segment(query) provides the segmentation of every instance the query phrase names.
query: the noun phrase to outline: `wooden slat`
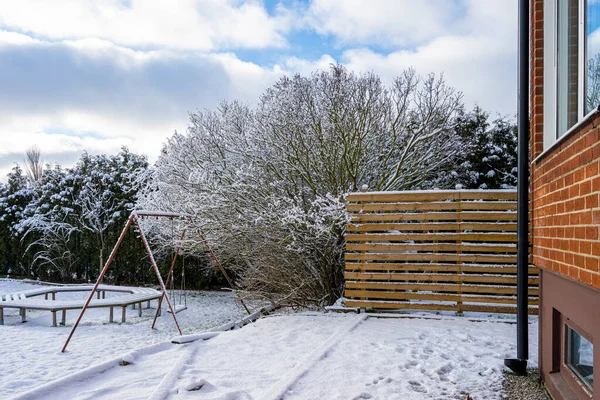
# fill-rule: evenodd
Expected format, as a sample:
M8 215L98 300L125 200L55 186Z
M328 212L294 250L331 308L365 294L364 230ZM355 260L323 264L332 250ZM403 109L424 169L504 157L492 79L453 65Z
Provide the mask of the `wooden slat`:
M517 194L516 190L461 190L459 196L461 200L507 200L517 201Z
M421 251L444 252L468 252L491 253L516 253L517 249L514 244L496 245L474 244L439 243L420 243L416 244L408 243L395 244L381 243L371 243L367 244L346 244L346 251L392 251L396 252L405 251Z
M345 304L348 307L354 307L378 309L406 309L429 310L458 311L457 304L442 304L420 303L397 302L385 301L381 301L347 300Z
M376 203L358 204L350 203L346 205L346 209L349 213L392 211L413 211L422 210L426 211L437 210L477 210L482 211L486 210L495 211L512 211L517 209L517 204L513 201L485 201L452 201L450 202L414 202L392 203Z
M349 290L345 290L345 296L349 298L388 300L418 300L431 301L454 302L462 301L464 303L481 303L504 304L516 304L517 300L516 296L492 296L449 294L423 293L415 293L399 291L394 292L386 291ZM529 298L529 305L538 305L538 299L534 298Z
M363 214L356 214L352 215L352 222L396 221L421 221L425 220L430 221L486 221L490 222L505 221L517 221L517 212L428 212L423 213L385 213Z
M404 192L378 192L356 193L349 194L346 199L347 203L360 202L415 202L449 200L459 200L459 192L455 191L436 191L428 192L406 191Z
M506 274L516 274L518 268L514 265L484 265L462 264L449 264L427 263L346 263L345 267L347 271L435 271L458 272L474 273L491 274L495 273ZM528 269L528 275L536 275L540 272L537 267L531 266Z
M494 263L517 263L516 256L479 254L463 254L441 253L434 254L430 253L346 253L345 257L346 261L420 261L459 262Z
M346 301L346 306L372 309L403 309L426 310L458 311L458 305L422 303L414 303L383 301L371 301L350 300ZM499 313L516 313L516 307L475 305L463 305L462 307L464 311L476 312ZM537 307L530 307L527 312L531 315L536 315L538 311Z
M513 233L408 233L402 234L380 233L363 233L359 234L346 234L345 238L346 242L363 241L421 241L454 241L477 242L501 242L516 243L517 239L517 235Z
M346 280L371 280L406 281L429 282L460 282L477 283L500 284L516 284L517 280L516 276L503 276L481 275L464 275L450 274L428 273L424 274L412 273L372 273L346 272L344 274ZM538 285L538 277L528 277L528 285Z
M466 223L380 223L358 224L349 224L345 227L348 231L369 232L380 231L378 232L393 231L467 231L506 232L517 232L517 223L484 223L468 222Z
M467 284L452 284L446 283L442 284L428 283L400 283L378 282L368 282L346 281L346 289L370 289L393 290L431 291L444 292L480 293L496 294L513 295L517 294L516 286L495 286ZM539 289L534 287L529 287L529 296L539 296Z
M449 200L517 200L517 196L516 191L509 190L505 191L487 190L489 191L451 191L438 190L434 191L415 191L393 192L378 192L356 193L349 194L346 199L347 203L358 202L383 202L387 203L392 202L415 202Z
M516 313L516 307L499 307L480 305L467 304L463 306L463 310L469 312L476 312L497 313ZM528 315L538 315L538 307L531 307L531 305L528 309Z

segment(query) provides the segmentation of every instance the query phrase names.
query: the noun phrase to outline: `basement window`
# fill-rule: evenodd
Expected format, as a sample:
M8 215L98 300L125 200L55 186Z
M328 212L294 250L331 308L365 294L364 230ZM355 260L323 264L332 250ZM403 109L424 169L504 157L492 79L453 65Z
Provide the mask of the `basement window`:
M566 329L565 336L565 364L569 367L576 377L591 394L593 386L593 344L569 325L565 325Z

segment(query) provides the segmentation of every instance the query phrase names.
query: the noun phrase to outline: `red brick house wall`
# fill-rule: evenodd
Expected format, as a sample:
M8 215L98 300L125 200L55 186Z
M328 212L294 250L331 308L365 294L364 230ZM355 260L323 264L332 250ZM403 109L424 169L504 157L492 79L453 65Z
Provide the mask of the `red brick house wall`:
M564 364L565 324L577 327L594 343L593 338L600 338L600 204L600 112L585 119L548 149L544 149L544 0L530 0L530 212L532 255L532 263L540 268L539 351L541 375L554 399L600 398L600 383L594 383L593 397L579 385L574 375ZM596 340L594 352L594 364L600 365L600 341Z
M600 211L599 202L600 180L599 166L600 156L599 115L587 120L543 155L543 0L532 0L530 45L531 63L531 98L530 102L531 118L530 134L531 154L531 196L530 201L533 254L533 263L539 267L554 271L578 281L600 289L600 244L598 227L600 223Z
M600 123L600 116L596 116L589 124L584 124L555 148L531 164L531 190L533 263L542 268L548 269L580 282L600 288L600 274L599 270L600 252L599 230L600 218L599 198L600 184L599 164L600 156L600 139L598 127Z
M531 0L530 43L530 115L530 146L532 159L543 152L543 70L544 66L543 51L544 40L543 33L543 0Z

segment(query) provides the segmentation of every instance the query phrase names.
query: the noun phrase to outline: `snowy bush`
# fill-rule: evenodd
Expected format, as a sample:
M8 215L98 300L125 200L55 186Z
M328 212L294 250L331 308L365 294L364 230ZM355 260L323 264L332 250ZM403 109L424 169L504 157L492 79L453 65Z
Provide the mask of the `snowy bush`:
M237 277L239 288L249 294L285 300L288 304L321 306L333 303L343 292L343 235L347 218L344 208L344 196L366 184L371 190L395 190L420 188L427 184L427 178L440 169L447 168L458 152L458 141L454 129L454 119L461 106L461 96L433 74L422 79L411 70L405 71L387 88L375 74L354 75L341 66L333 66L329 71L317 72L308 77L283 77L263 94L257 106L252 108L234 101L221 104L218 110L192 112L186 134L176 133L169 139L149 177L149 183L140 198L139 208L188 213L195 216L222 261ZM154 238L167 237L168 225L155 223L153 227ZM202 246L191 238L185 243L186 251L199 252Z

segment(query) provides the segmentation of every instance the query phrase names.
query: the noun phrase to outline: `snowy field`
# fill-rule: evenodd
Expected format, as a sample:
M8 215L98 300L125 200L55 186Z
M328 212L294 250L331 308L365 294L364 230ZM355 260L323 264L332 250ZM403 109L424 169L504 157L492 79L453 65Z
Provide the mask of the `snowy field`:
M516 356L516 325L495 317L479 318L478 322L467 317L421 316L386 318L362 314L328 314L318 313L276 314L234 331L224 332L212 338L178 346L164 341L175 335L171 322L163 314L157 332L149 329L152 310L145 310L142 319L137 318L137 311L130 310L127 324L106 324L108 310L92 316L77 332L67 354L58 353L68 332L67 328L49 328L49 317L44 315L20 325L18 316L9 317L7 326L0 327L3 362L0 386L2 398L21 395L28 389L61 378L55 385L51 383L20 398L35 399L214 399L245 400L256 399L468 399L501 399L503 358ZM197 305L179 314L187 332L202 330L204 320L216 325L244 315L228 293L210 293L194 299ZM537 322L534 318L530 324L530 366L537 366ZM141 348L125 357L129 365L99 363ZM0 280L0 291L16 283Z
M22 324L17 310L5 310L5 325L0 327L0 343L2 366L0 373L0 399L10 398L16 394L130 351L136 348L164 341L178 334L170 313L164 312L157 322L157 329L151 329L157 301L153 301L151 309L143 308L142 318L138 317L138 310L127 309L127 323L108 324L109 308L88 310L69 345L67 354L59 353L80 311L67 311L67 327L52 327L51 313L42 311L28 311L27 316L28 322ZM193 333L236 320L247 314L234 299L233 294L226 292L190 292L187 297L188 309L176 314L184 334ZM41 287L38 285L26 284L14 280L0 279L0 293L10 293ZM86 297L86 293L57 293L57 300L82 299ZM120 321L121 312L119 307L115 312L115 321ZM106 293L107 297L120 295L117 293Z

